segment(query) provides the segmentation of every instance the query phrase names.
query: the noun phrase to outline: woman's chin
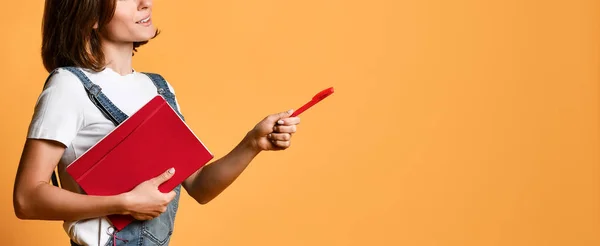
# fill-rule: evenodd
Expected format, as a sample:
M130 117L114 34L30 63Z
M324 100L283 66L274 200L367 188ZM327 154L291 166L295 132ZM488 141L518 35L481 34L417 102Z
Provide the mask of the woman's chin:
M146 42L150 40L156 36L157 29L152 29L151 33L150 31L146 32L142 35L141 35L137 38L136 38L135 42Z
M151 40L154 36L154 35L146 37L141 37L134 40L133 42L138 43L143 42L147 42Z

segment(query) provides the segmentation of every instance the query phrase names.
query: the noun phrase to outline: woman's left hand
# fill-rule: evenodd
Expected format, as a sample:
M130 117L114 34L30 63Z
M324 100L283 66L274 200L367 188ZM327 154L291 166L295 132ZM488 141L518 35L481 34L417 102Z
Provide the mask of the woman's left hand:
M268 150L283 150L289 148L291 145L291 137L297 131L297 126L300 122L300 117L288 117L293 113L293 109L288 111L270 115L266 117L255 126L248 134L254 148L259 151Z

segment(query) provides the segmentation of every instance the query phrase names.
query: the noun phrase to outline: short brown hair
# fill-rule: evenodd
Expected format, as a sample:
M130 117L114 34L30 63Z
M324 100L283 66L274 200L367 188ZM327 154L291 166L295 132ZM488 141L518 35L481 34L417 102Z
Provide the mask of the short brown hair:
M105 65L105 58L101 48L99 33L111 20L115 12L116 4L116 0L46 0L42 25L42 58L45 69L49 72L59 67L70 66L75 66L100 71L104 69ZM133 46L135 52L138 47L147 43L148 41L142 42L135 42ZM97 29L92 28L98 23ZM157 29L156 36L159 33Z

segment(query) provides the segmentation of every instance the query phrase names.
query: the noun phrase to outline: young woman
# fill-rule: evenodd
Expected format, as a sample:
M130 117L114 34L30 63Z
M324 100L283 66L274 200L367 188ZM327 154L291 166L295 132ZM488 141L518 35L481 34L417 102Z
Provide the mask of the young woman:
M156 36L158 32L152 23L152 0L46 0L43 22L42 58L45 67L50 73L37 102L16 176L14 191L14 210L18 218L30 220L64 220L64 228L71 239L71 245L168 245L171 236L180 192L179 187L169 193L161 193L156 187L171 177L176 170L170 169L158 176L140 184L130 192L113 196L94 196L84 194L75 182L64 170L68 165L112 130L121 122L159 93L164 96L178 113L180 109L176 102L173 88L161 77L135 71L132 67L132 57L137 48ZM268 115L251 129L230 153L199 170L182 183L186 192L200 204L206 204L229 186L261 151L283 150L289 147L291 137L299 123L299 117L290 117L291 111ZM137 220L120 231L115 231L105 216L112 214L131 215ZM62 189L48 182L57 165Z

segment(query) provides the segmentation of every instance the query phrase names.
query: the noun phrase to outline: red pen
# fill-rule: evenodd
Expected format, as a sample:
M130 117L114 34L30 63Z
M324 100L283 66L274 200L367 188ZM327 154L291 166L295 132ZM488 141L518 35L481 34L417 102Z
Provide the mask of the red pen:
M313 97L312 100L307 103L301 107L297 110L296 109L290 117L295 117L299 115L325 98L329 96L334 93L334 91L333 87L330 87L320 92Z

